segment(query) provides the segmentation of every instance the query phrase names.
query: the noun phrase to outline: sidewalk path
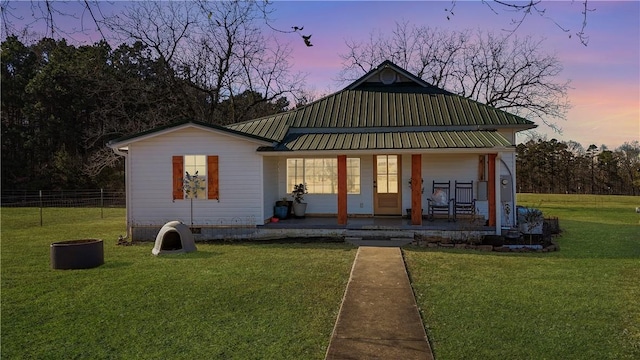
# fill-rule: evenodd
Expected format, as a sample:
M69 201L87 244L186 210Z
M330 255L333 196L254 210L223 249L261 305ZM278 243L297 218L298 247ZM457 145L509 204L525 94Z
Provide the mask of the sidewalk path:
M421 359L433 360L433 356L418 310L399 247L373 247L361 246L358 250L342 304L333 332L326 356L326 360L343 359Z

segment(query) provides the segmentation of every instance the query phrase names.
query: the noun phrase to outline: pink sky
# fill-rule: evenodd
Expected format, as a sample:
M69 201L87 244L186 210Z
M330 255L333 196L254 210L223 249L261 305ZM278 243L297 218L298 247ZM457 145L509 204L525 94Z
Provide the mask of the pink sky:
M640 1L595 1L589 0L589 8L596 10L588 14L586 32L589 37L588 47L583 46L574 35L571 39L550 20L537 15L530 15L517 32L518 36L532 35L544 37L546 52L557 55L564 67L562 78L571 80L569 99L572 105L565 121L555 121L564 131L560 135L541 123L537 130L549 139L554 138L565 141L574 140L587 147L591 144L605 145L613 149L624 143L640 139ZM290 42L293 52L292 61L296 71L307 73L307 86L317 94L327 94L341 89L346 85L334 81L342 66L339 55L346 52L345 40L366 41L372 30L389 33L397 22L408 21L410 25L434 27L453 30L474 29L498 32L511 27L510 22L513 15L502 10L498 15L478 1L457 1L451 19L447 20L445 9L451 7L451 1L277 1L273 3L272 25L280 29L290 29L293 25L304 26L304 34L312 34L313 47L306 47L297 34L276 34L284 41ZM542 1L542 7L547 9L546 15L574 33L580 30L582 19L582 1ZM11 2L11 6L27 8L30 2ZM105 3L116 9L122 7L123 2ZM69 6L77 6L74 1ZM101 39L97 35L94 41Z
M541 123L537 130L548 137L566 141L575 140L587 148L591 143L615 148L626 142L640 140L640 3L636 1L618 2L589 1L589 8L596 11L588 13L586 33L589 37L588 47L583 46L574 35L572 39L549 20L536 15L530 16L518 31L518 36L534 35L544 37L546 52L557 55L564 67L563 78L572 80L569 98L572 105L565 121L556 121L563 131L560 135ZM389 33L397 22L406 21L413 25L435 27L454 30L473 29L499 31L510 28L511 14L503 12L498 16L480 2L458 1L450 21L444 9L452 4L448 1L412 1L408 2L356 1L311 2L307 1L276 1L274 19L277 27L286 29L293 25L305 25L304 34L313 34L313 47L309 48L295 38L293 43L295 68L308 74L308 82L318 93L325 94L342 89L345 85L333 81L342 67L339 54L346 52L345 40L366 41L371 30ZM582 1L543 2L546 15L574 33L580 29L582 21Z

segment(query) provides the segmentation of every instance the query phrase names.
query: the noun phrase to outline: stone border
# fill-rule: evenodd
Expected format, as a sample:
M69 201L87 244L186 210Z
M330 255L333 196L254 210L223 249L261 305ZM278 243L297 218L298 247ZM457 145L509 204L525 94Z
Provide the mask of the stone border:
M441 239L414 239L413 245L420 247L447 249L463 249L490 252L494 251L499 252L526 253L533 253L531 252L542 253L559 251L560 247L556 241L552 240L549 245L539 248L533 248L526 244L510 245L498 245L500 246L478 244L462 243L455 243L448 241L438 241Z

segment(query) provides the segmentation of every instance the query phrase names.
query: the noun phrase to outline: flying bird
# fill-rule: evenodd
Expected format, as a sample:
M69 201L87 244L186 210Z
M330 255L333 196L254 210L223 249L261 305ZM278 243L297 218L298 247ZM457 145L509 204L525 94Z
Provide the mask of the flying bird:
M303 26L301 27L295 26L292 26L292 29L294 29L294 31L301 31L305 28Z
M310 39L312 35L304 36L303 34L302 37L306 46L310 47L313 46L310 41Z

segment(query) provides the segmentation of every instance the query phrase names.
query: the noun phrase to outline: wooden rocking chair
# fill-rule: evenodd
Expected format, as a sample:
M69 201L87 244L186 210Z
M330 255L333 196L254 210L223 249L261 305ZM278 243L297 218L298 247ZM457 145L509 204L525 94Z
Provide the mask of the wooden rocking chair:
M439 182L433 181L432 189L432 193L431 197L427 199L429 207L429 220L432 221L434 220L436 214L447 214L447 221L451 221L451 207L450 205L453 200L450 196L450 181L446 182Z
M455 193L453 209L453 220L457 222L458 215L471 215L472 220L475 216L476 209L475 202L473 187L473 181L467 182L461 182L455 181Z

